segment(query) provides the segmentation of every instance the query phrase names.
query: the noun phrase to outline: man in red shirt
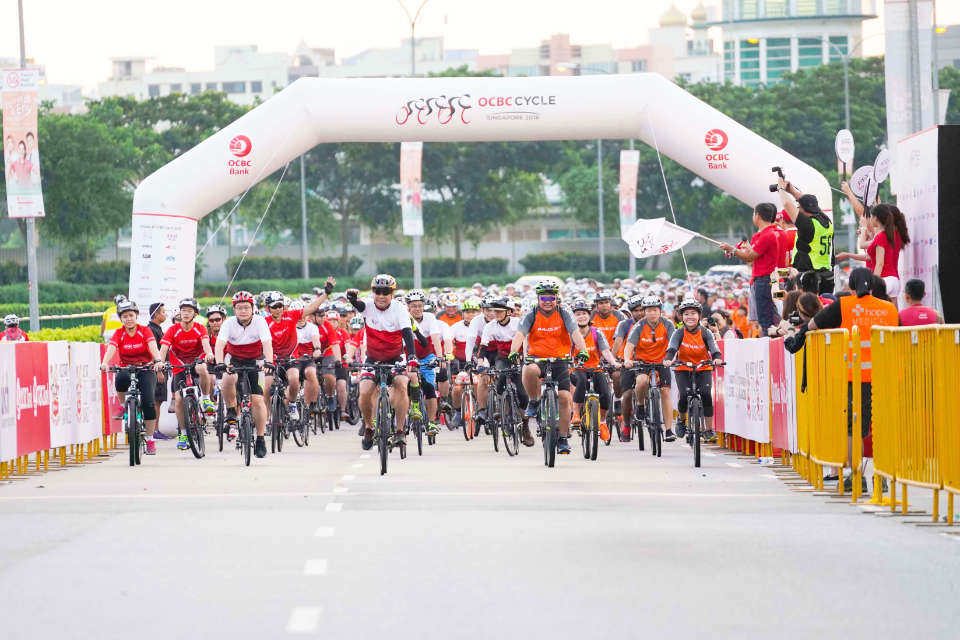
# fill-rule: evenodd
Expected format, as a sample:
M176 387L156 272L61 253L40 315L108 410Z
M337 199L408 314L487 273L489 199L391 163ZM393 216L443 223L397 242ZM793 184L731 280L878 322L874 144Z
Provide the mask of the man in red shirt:
M943 319L936 310L923 305L923 299L925 295L925 282L919 279L911 279L904 285L904 296L908 306L899 312L901 326L916 326L942 323Z
M778 229L775 224L777 209L772 203L760 203L755 208L752 221L759 231L751 238L750 245L739 249L727 244L721 244L722 248L732 253L745 262L752 263L751 286L752 298L756 307L761 336L766 336L769 327L773 325L776 313L771 292L771 275L777 267L780 248Z

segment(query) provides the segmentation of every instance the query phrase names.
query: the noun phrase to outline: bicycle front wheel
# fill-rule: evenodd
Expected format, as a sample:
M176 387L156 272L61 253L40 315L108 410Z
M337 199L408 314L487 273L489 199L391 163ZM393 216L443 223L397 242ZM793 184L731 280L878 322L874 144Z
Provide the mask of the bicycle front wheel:
M545 465L551 468L555 466L558 432L558 418L559 414L558 399L554 388L548 387L543 396L541 410L544 421L544 436L543 441Z
M498 397L494 389L489 389L488 394L487 423L489 426L491 436L492 434L493 445L495 452L499 452L499 414L501 413L498 407Z
M699 397L690 401L690 407L688 421L689 428L693 430L693 439L694 467L701 467L701 441L702 435L701 430L702 412L700 406Z
M189 446L194 456L198 459L203 458L205 454L205 441L202 427L199 403L195 397L191 395L186 395L183 400L183 409Z
M416 439L417 445L418 455L422 456L423 450L423 425L422 420L413 420L411 426L413 431Z
M510 457L517 455L519 448L519 436L517 423L520 420L512 391L508 390L501 399L501 420L504 448Z
M137 416L138 410L138 403L135 397L130 397L126 399L125 408L125 428L128 440L129 450L129 465L134 466L139 463L140 444L139 439L140 436Z
M240 423L240 432L239 437L242 443L241 450L245 466L250 466L251 460L251 456L253 445L253 421L252 416L248 413L242 413Z
M474 411L475 407L473 393L468 390L463 392L462 401L462 429L464 434L465 440L469 441L473 438L474 432Z
M587 420L587 425L582 424L581 429L584 437L585 445L585 458L592 460L596 460L599 434L600 410L599 399L595 397L588 397L585 404L585 416Z
M218 441L219 452L222 452L224 443L225 433L225 408L222 396L222 393L218 394L218 399L215 422Z
M390 410L389 398L385 390L382 389L378 400L376 433L381 467L381 475L386 474L388 461L389 451L388 443L391 424L392 420Z

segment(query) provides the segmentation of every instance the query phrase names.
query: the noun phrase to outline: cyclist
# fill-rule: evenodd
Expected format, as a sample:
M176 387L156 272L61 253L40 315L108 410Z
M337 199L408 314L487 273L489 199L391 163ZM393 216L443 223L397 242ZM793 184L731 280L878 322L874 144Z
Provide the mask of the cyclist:
M663 440L671 443L677 438L668 423L672 415L670 392L671 377L669 370L662 364L671 338L675 330L674 326L662 317L662 302L658 296L646 296L639 302L644 314L644 319L636 323L630 331L623 354L625 367L631 368L636 364L646 365L636 377L635 386L635 394L638 414L642 420L645 413L645 405L650 382L650 370L655 369L659 375L662 415L667 427ZM630 423L624 427L629 436ZM629 392L633 387L624 389Z
M605 334L597 328L592 326L591 307L587 300L579 299L572 304L573 314L589 355L583 366L587 368L599 368L601 355L613 367L620 367L611 350ZM593 381L594 387L599 396L600 411L599 422L601 436L605 441L609 438L606 425L606 415L610 405L611 390L607 377L603 372L598 371L589 374ZM588 385L588 374L581 369L576 369L571 375L574 386L573 401L577 408L577 413L582 416L583 406Z
M668 367L673 365L674 361L698 363L712 359L714 365L722 364L721 355L711 331L701 325L702 307L696 300L687 297L676 307L682 318L682 327L672 334L663 364ZM682 438L686 433L687 391L692 387L692 377L696 376L706 427L703 435L706 442L712 441L716 437L713 430L712 375L712 365L699 365L694 372L688 367L679 364L676 369L676 377L679 395L676 435Z
M211 347L211 351L215 349L216 340L223 322L226 318L226 310L220 303L209 306L206 312L207 323L208 341Z
M304 402L313 416L318 412L319 384L316 367L316 359L322 356L319 330L316 323L316 313L311 314L303 314L297 324L297 346L293 356L299 360L297 367L300 378L304 381ZM304 306L302 301L296 300L291 306L292 310L303 310Z
M467 362L473 362L474 349L479 345L484 328L487 323L494 321L495 315L491 303L495 298L491 294L483 298L481 302L481 313L474 317L469 326L470 331L465 346L465 354ZM476 420L481 423L486 423L486 405L490 379L488 375L484 374L477 378L477 395L478 409L476 413Z
M318 314L318 322L322 336L321 341L324 347L322 362L324 390L329 399L327 409L331 412L337 410L339 398L343 401L339 403L340 408L345 408L346 394L346 373L342 366L342 359L346 349L346 343L350 335L339 328L340 315L335 306L330 306Z
M454 358L451 363L451 372L454 377L454 384L452 397L455 414L450 428L459 426L462 419L461 401L466 373L460 374L465 371L467 360L466 349L472 335L470 325L480 312L481 301L477 298L472 296L464 300L462 307L462 320L452 326L453 342L453 352Z
M288 384L287 393L288 411L291 419L295 421L299 419L296 401L300 386L299 369L287 369L285 365L280 364L281 360L291 357L298 346L297 325L302 316L314 313L327 298L335 285L333 278L328 277L323 292L301 310L291 311L284 308L293 302L281 293L275 291L267 294L265 301L270 314L266 321L271 333L274 353L277 366L276 374L285 377ZM265 380L264 396L269 397L274 375L266 375Z
M396 287L396 279L388 274L378 274L371 281L372 298L360 300L358 290L350 288L347 292L348 300L364 318L367 349L366 364L400 364L405 353L407 357L407 371L415 371L418 366L414 351L414 340L410 316L405 306L393 298ZM377 391L377 382L374 370L366 369L360 379L360 405L365 429L362 441L362 448L367 451L373 446ZM392 385L391 404L395 410L398 436L402 439L405 433L407 411L409 407L409 399L407 394L408 376L402 373L394 376L386 382Z
M635 395L633 391L636 381L636 373L633 369L625 367L623 371L617 372L612 376L615 396L621 399L621 429L625 439L629 438ZM616 331L612 350L617 358L623 358L627 338L634 325L644 318L644 311L641 305L644 296L638 294L631 296L626 303L630 316L619 323Z
M0 336L0 342L19 342L30 341L26 333L19 329L19 317L15 314L11 314L4 317L4 322L5 330Z
M238 291L232 298L234 315L224 321L216 342L215 353L218 374L227 370L223 360L228 352L233 366L251 366L257 364L257 360L264 359L267 368L273 368L272 362L274 357L272 335L265 319L255 312L253 295L246 291ZM255 455L259 458L266 456L265 433L267 410L257 371L245 371L251 395L250 401L257 434L255 445ZM223 377L221 390L227 415L228 439L233 440L237 435L237 388L238 374L230 374Z
M508 357L511 362L519 362L521 347L526 339L528 347L528 355L533 358L568 358L573 347L577 348L576 360L585 361L590 357L583 337L578 330L577 323L570 313L559 307L559 289L553 280L542 280L537 284L536 291L538 303L521 321L517 332L513 339ZM558 453L570 454L570 446L568 440L571 415L571 402L569 365L565 362L549 363L528 363L523 370L522 382L530 399L526 412L527 417L535 417L539 409L540 395L540 379L544 376L546 367L551 365L553 379L558 384L559 414L559 430Z
M350 364L361 362L366 358L365 349L365 341L364 320L362 316L355 316L349 321L350 335L346 348L345 363Z
M608 345L612 345L614 341L616 331L620 323L627 318L625 315L613 307L613 293L608 290L602 290L598 294L594 301L595 307L589 324L594 328L603 333Z
M443 323L437 320L434 314L424 310L426 298L425 291L416 288L406 295L407 307L413 322L415 339L414 344L416 357L421 366L432 363L443 357L442 328ZM420 385L427 409L428 433L434 435L440 432L437 421L437 411L438 401L436 385L437 370L431 367L420 369Z
M456 294L449 293L443 295L441 300L443 309L441 313L437 315L437 319L443 322L449 326L454 326L464 318L460 312L460 307Z
M135 302L124 299L116 307L123 327L114 332L108 344L100 367L102 371L107 371L115 355L119 354L121 366L154 364L153 370L144 370L137 373L138 383L141 395L141 410L147 433L147 455L156 455L156 446L154 436L157 420L155 393L157 382L156 372L163 366L155 339L149 328L138 324L139 308ZM115 386L121 405L125 405L125 394L131 383L130 373L122 372L116 375Z
M451 363L454 359L454 353L455 347L453 333L453 325L447 324L447 322L438 322L442 332L441 338L442 342L445 363ZM450 387L451 381L449 375L450 371L448 366L442 366L436 371L436 376L438 400L447 398L450 392ZM432 311L436 308L435 304L425 305L425 311Z
M494 314L494 321L485 324L478 353L478 358L491 363L495 369L507 369L509 364L508 358L513 340L520 326L520 320L511 315L511 304L506 298L500 297L492 300L490 306ZM517 399L521 409L526 410L529 403L529 399L519 374L513 374L512 380L517 390ZM522 431L522 440L525 446L532 447L534 440L529 428L528 421L524 419ZM506 380L502 379L496 389L496 393L502 394L506 385Z
M199 304L194 298L186 298L179 301L180 321L167 329L160 342L160 359L165 362L168 356L172 367L173 379L173 389L177 390L186 384L186 372L183 365L190 365L202 356L208 361L214 361L213 351L210 346L206 329L195 320L199 313ZM212 380L205 363L196 365L196 371L202 396L201 401L203 410L207 413L214 413L215 407L209 398L212 388ZM185 423L183 409L183 396L182 391L175 396L174 403L178 424L182 427ZM183 450L189 447L187 435L181 431L178 435L177 449Z

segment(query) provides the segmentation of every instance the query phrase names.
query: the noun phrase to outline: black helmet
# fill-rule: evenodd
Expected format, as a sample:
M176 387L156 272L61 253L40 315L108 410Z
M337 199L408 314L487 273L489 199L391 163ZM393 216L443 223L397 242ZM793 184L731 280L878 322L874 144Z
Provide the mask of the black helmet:
M182 308L185 306L192 307L197 315L199 312L199 305L196 299L192 298L184 298L179 301L178 308Z
M132 311L139 315L139 310L138 305L133 301L129 300L125 300L117 305L117 312L118 316L119 316L128 311Z
M634 311L642 306L643 302L646 298L638 294L630 297L626 302L629 310Z
M493 297L488 300L490 301L485 301L487 307L497 310L511 311L511 307L510 303L508 299L504 297Z
M677 311L681 314L686 310L691 309L695 309L701 316L703 312L702 306L695 300L691 298L685 298L677 307Z
M591 312L592 310L590 303L586 300L581 298L574 301L571 309L573 312L580 311Z

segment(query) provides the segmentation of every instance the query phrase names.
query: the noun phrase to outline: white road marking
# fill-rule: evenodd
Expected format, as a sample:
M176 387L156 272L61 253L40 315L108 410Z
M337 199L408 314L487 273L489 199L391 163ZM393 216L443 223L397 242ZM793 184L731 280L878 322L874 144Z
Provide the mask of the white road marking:
M345 482L349 482L355 480L357 476L350 474L342 476L341 480Z
M726 465L735 468L741 468L744 466L742 465L737 463L727 462Z
M291 612L286 628L286 631L290 633L315 633L318 627L321 610L319 607L295 607Z
M360 459L368 459L371 457L369 453L364 453L359 455Z
M707 457L717 457L717 454L708 452L703 452L703 455Z
M333 537L334 533L334 527L318 527L315 532L315 537Z
M325 512L341 512L343 507L343 503L338 503L334 502L332 503L328 503L325 508Z
M277 498L331 496L333 492L267 492L245 493L206 493L170 494L148 493L122 494L59 495L13 496L0 496L0 502L9 501L52 500L94 500L127 499L145 500L154 499L192 499L251 498Z
M960 535L948 533L941 533L942 536L955 540L955 541L960 542Z
M336 487L332 490L334 494L343 494L348 492L350 490L346 487Z
M772 479L777 479L777 476L773 474L764 474L761 476L767 478Z
M359 469L363 467L364 465L361 463L357 463L352 465L352 468L357 469Z
M327 559L310 559L306 561L303 571L305 575L326 575L328 568L328 563Z

